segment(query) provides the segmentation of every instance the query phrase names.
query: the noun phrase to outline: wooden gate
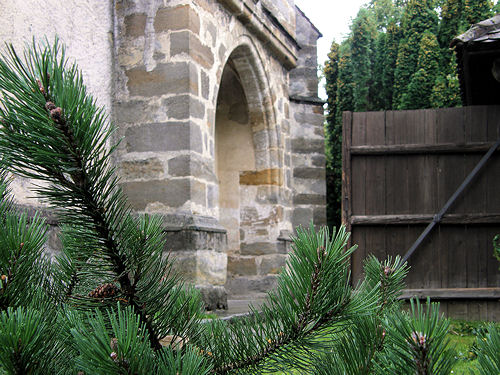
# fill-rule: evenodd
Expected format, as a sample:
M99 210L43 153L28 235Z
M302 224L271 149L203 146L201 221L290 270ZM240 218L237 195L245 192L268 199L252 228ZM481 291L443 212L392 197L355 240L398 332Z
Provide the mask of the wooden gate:
M352 259L353 278L355 282L361 278L363 261L369 253L382 259L388 256L404 255L482 158L500 137L500 106L476 106L462 108L353 113L345 111L343 119L343 176L342 219L352 233L351 243L360 245ZM415 295L443 301L442 306L445 313L458 318L500 320L500 264L493 256L492 238L500 232L500 153L498 148L476 177L459 196L447 212L408 260L411 269L407 279L406 297Z

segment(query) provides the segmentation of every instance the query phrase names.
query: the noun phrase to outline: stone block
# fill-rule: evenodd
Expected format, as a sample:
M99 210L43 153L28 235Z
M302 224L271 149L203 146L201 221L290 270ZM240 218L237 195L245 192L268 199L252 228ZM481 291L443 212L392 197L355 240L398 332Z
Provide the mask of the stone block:
M323 139L296 138L292 140L292 152L297 153L315 153L324 154L324 150L325 146Z
M187 62L177 62L175 63L159 64L151 71L147 71L145 67L139 67L128 70L125 73L128 79L127 85L130 95L135 96L153 97L171 93L171 94L190 93L198 95L198 77L195 66Z
M125 161L121 162L120 167L120 175L126 180L143 178L141 179L151 179L160 177L164 171L162 162L157 158L149 158L144 160L135 160Z
M313 155L311 158L311 162L312 166L323 168L325 168L326 162L326 157L323 155Z
M138 14L133 14L126 16L124 20L125 28L125 35L129 37L137 37L144 36L147 17L147 15L143 13Z
M121 184L125 194L129 198L129 202L134 209L141 211L145 210L148 204L158 202L169 207L176 208L181 206L190 199L190 179L184 179L156 180L133 182L126 182Z
M154 22L154 28L156 33L166 32L173 30L183 30L187 29L196 34L199 34L200 28L200 20L198 14L188 5L182 5L175 7L161 8L157 11Z
M261 275L274 274L278 274L285 265L286 265L287 255L279 254L274 255L262 256L261 263L259 269L259 274Z
M227 293L224 287L220 286L196 285L196 288L200 293L204 302L206 310L213 311L219 309L228 309Z
M213 182L217 182L216 177L212 170L213 164L211 160L206 159L193 155L181 155L176 157L169 160L168 165L169 170L169 174L173 176L191 176Z
M201 71L201 87L202 97L207 100L209 99L210 81L210 79L208 75L202 70Z
M170 39L170 54L172 57L183 53L187 54L203 67L210 69L214 63L214 57L210 48L201 43L197 36L188 31L179 31L181 32L172 33Z
M191 201L204 207L206 207L206 184L195 179L195 180L192 181L191 190Z
M165 250L170 252L171 251L177 252L182 251L209 250L220 252L224 252L226 248L226 233L202 228L194 229L184 228L182 229L169 227L168 224L165 229L166 237L165 246Z
M247 295L253 293L265 293L274 288L277 284L277 275L269 275L262 277L263 276L255 277L236 277L228 278L226 285L226 289L229 295L236 296L234 295L240 296Z
M293 177L297 178L310 179L325 179L325 169L323 168L315 168L304 167L300 168L294 168L293 171Z
M219 252L202 250L196 252L197 261L196 274L196 284L223 285L226 283L227 254Z
M281 169L267 169L259 171L248 171L240 172L240 185L276 185L281 186L283 183L283 175Z
M172 253L170 256L173 261L173 269L178 272L182 274L183 278L188 282L192 283L196 283L196 264L197 260L195 251L191 252L179 253Z
M115 102L115 109L114 111L117 124L124 123L130 123L149 122L153 121L152 111L148 102L139 100L130 100L124 101Z
M313 219L313 209L311 208L306 208L298 207L294 209L292 217L292 223L294 228L299 226L300 225L301 225L306 228L309 227L310 224Z
M324 206L316 207L314 208L313 213L313 221L315 226L323 226L327 224L326 209L326 202L325 200Z
M325 205L326 203L326 198L324 195L316 194L296 194L293 198L293 203L296 205Z
M227 267L228 274L235 275L252 276L257 274L257 270L256 261L255 257L249 257L229 256L228 259L228 269Z
M152 152L156 151L163 152L170 151L189 150L191 146L191 134L190 123L174 122L167 122L165 123L155 123L129 127L125 132L126 148L128 152Z
M207 206L209 209L213 208L218 207L218 186L217 186L213 184L208 184L207 187Z
M305 124L323 124L324 120L324 116L322 114L318 114L309 112L297 112L299 113L295 113L294 117L297 123L302 125Z
M189 95L176 95L162 100L162 106L166 107L167 116L171 119L181 120L188 119L191 117L194 118L203 119L205 114L205 107L203 103Z
M240 244L240 255L260 255L273 254L277 253L277 244L269 242L260 242L246 243L244 242Z

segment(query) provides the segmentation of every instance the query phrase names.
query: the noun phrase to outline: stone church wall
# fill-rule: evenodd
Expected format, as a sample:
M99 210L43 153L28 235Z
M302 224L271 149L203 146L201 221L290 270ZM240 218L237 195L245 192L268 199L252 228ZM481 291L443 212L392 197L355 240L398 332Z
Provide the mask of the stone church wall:
M118 129L117 138L123 138L115 158L122 181L122 186L135 210L162 215L165 223L166 249L172 253L185 276L202 290L210 308L225 306L226 291L234 296L265 292L274 285L279 269L284 265L290 244L288 237L296 224L325 223L325 197L322 103L317 99L316 41L320 34L291 0L151 0L23 1L5 0L0 3L0 21L7 25L0 30L0 41L12 41L18 46L35 36L47 35L51 39L56 34L68 47L68 55L77 61L84 74L85 82L100 104L106 107ZM33 205L27 198L29 182L18 179L14 185L19 203Z

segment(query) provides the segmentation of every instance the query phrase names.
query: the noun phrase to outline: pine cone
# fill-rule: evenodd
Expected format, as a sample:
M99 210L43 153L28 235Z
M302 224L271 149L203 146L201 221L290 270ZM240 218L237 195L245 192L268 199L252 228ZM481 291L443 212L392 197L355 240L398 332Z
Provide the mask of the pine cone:
M62 109L59 107L58 107L51 110L50 111L50 116L54 122L59 123L61 122L62 118Z
M110 283L106 283L99 286L88 294L90 296L89 297L98 299L109 298L113 297L117 295L119 290L115 285Z
M47 101L45 105L45 107L49 112L53 110L54 109L56 109L56 105L52 102L51 101Z

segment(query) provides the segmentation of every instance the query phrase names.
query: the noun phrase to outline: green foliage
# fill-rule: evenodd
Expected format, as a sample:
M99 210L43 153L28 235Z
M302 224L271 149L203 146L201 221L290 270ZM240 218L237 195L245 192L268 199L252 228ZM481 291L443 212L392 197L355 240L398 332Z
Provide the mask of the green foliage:
M500 327L490 324L487 329L480 334L477 341L478 349L478 359L480 374L485 375L496 374L500 373Z
M447 335L450 322L439 315L439 304L432 303L428 300L425 306L421 305L419 301L411 300L411 307L409 313L397 311L390 318L386 318L384 324L389 351L387 355L383 357L382 369L393 369L388 373L429 375L434 374L449 374L455 363L455 351L449 348Z
M465 19L470 26L485 19L489 18L492 14L491 10L493 5L490 0L464 0L464 13Z
M418 57L421 40L425 32L436 34L438 23L438 18L436 12L433 7L433 1L429 0L410 0L407 5L402 20L402 38L399 47L394 78L394 82L393 105L394 109L401 109L405 107L406 103L402 103L402 98L404 94L408 92L407 86L413 76L418 70Z
M353 21L351 43L351 58L352 64L356 67L353 71L353 78L355 83L353 93L354 111L367 111L373 108L372 99L370 93L370 88L372 80L372 70L373 50L375 42L375 26L371 14L367 9L361 8L357 16Z
M438 43L434 34L430 33L424 33L420 43L417 67L417 71L412 77L406 92L402 95L400 109L408 109L429 108L431 104L430 100L433 89L439 70L439 66L440 52Z
M342 126L336 121L337 107L338 77L339 57L339 45L333 41L327 58L329 59L325 62L324 72L326 83L325 88L328 96L327 103L327 111L325 127L325 133L326 177L327 181L328 195L336 198L327 200L327 213L328 221L331 226L340 226L341 196L341 184L342 162L341 158L342 136Z

